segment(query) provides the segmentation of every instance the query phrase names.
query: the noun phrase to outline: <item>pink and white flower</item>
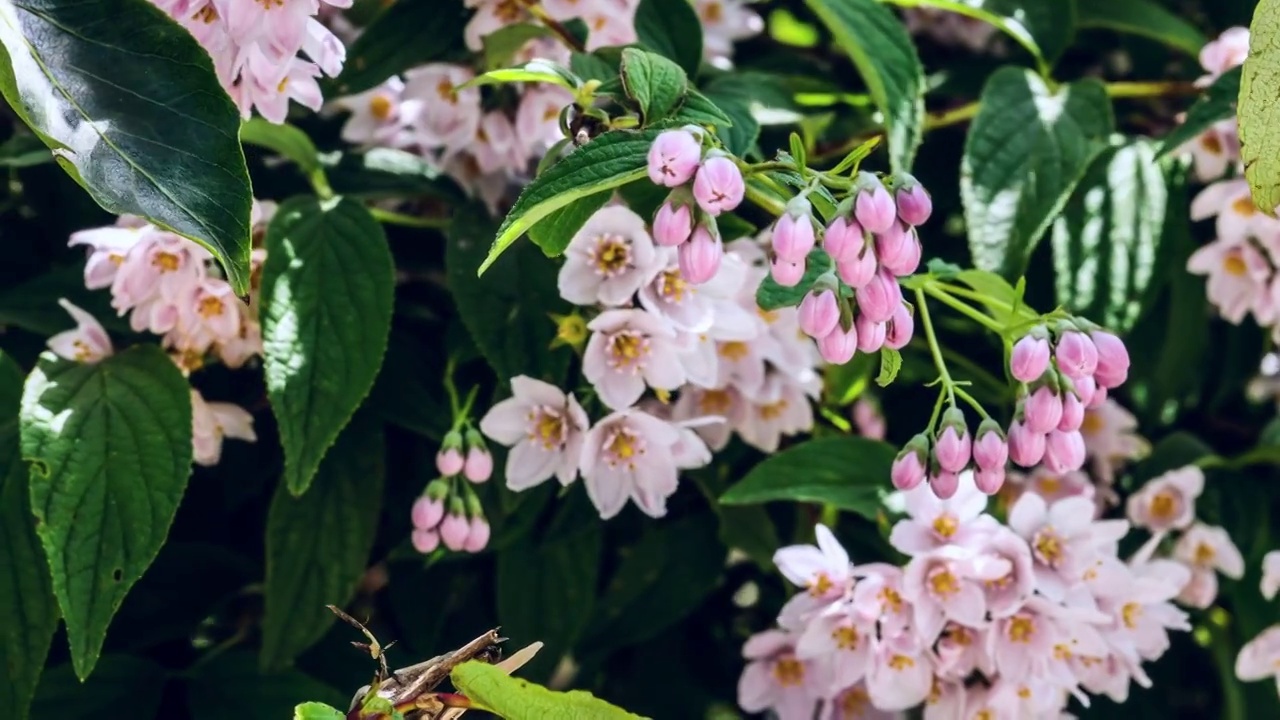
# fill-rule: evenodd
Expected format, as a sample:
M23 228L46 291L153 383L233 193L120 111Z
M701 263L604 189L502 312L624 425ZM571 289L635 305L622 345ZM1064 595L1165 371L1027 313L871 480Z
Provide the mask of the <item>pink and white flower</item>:
M113 354L113 347L109 337L102 325L89 313L61 297L58 302L71 316L76 323L76 327L56 334L48 339L47 345L52 352L67 360L89 364L96 363Z
M586 433L579 468L585 483L588 495L604 520L616 516L630 498L645 514L660 518L666 511L666 501L677 489L679 467L676 459L689 451L677 453L676 446L697 441L672 424L639 410L630 409L614 413L601 420Z
M510 446L505 474L508 487L516 491L522 491L540 484L553 476L564 486L576 479L585 435L589 422L587 415L574 396L548 383L522 375L511 379L513 396L494 405L480 421L480 429L488 437L501 444Z
M624 206L615 205L603 208L592 215L571 240L566 251L566 261L559 274L558 285L561 296L570 302L581 305L600 303L609 306L624 305L666 265L666 256L658 253L641 217Z
M1168 472L1147 482L1138 492L1130 496L1127 505L1127 515L1134 525L1158 532L1189 527L1195 516L1195 501L1204 489L1204 472L1194 465Z
M602 401L611 409L622 410L636 404L647 386L662 390L676 390L684 383L686 378L674 332L655 317L641 310L606 310L587 325L592 332L583 357L583 376L596 387Z

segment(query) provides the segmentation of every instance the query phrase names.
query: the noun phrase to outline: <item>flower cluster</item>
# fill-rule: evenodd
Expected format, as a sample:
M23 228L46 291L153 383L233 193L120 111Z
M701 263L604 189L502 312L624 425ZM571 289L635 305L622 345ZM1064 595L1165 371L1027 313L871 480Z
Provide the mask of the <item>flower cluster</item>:
M871 709L885 712L905 710L924 703L924 718L1058 718L1072 696L1087 706L1090 694L1104 694L1123 702L1132 682L1149 685L1142 663L1159 658L1169 647L1168 630L1190 630L1186 614L1170 603L1187 581L1188 570L1176 562L1152 559L1150 543L1125 562L1117 556L1118 541L1128 532L1126 520L1094 520L1094 503L1080 496L1051 501L1028 491L1015 502L1005 524L984 512L988 499L965 473L953 498L941 500L923 486L902 494L906 515L893 526L890 543L909 558L903 567L880 563L855 565L827 528L817 526L818 545L779 549L774 562L788 579L807 590L789 600L778 618L779 628L753 636L743 648L748 664L739 683L739 704L747 711L774 710L781 720L811 718L819 707L824 718L851 717Z
M201 368L212 358L231 368L240 368L263 351L254 287L248 305L240 301L222 277L210 253L196 243L125 214L112 226L74 232L68 244L88 246L89 251L84 273L86 288L110 290L112 307L122 316L128 314L132 330L163 335L161 343L186 375ZM234 404L207 401L192 388L194 461L205 466L219 462L224 437L255 441L251 414ZM77 327L49 338L49 348L61 357L81 362L97 362L113 352L110 340L102 326L88 313L63 300L59 301L77 323ZM251 218L255 233L261 232L276 208L271 202L255 202ZM261 250L253 250L250 273L256 277L266 256Z
M153 0L151 1L185 27L211 56L217 77L239 108L243 117L248 118L254 109L271 122L284 123L291 99L313 110L321 109L322 97L317 79L323 75L335 77L341 72L346 52L343 43L316 17L323 4L340 8L350 7L350 0ZM302 52L309 60L298 57Z
M1186 266L1189 272L1207 277L1207 296L1222 317L1237 325L1250 313L1261 327L1270 328L1274 337L1280 338L1280 275L1276 271L1280 258L1280 221L1256 208L1243 175L1236 121L1234 117L1216 123L1184 147L1193 159L1195 172L1201 180L1212 181L1191 201L1192 220L1215 219L1216 238L1192 254ZM1228 30L1201 50L1200 59L1206 73L1198 82L1206 86L1223 73L1241 64L1248 53L1249 30L1238 26Z
M450 551L478 553L488 545L491 530L478 497L465 483L458 483L456 475L460 468L451 475L443 472L447 477L434 479L426 487L422 495L416 499L411 509L412 532L410 541L417 551L424 554L433 552L443 543Z
M813 420L811 401L820 387L813 344L799 331L795 309L759 313L753 292L767 272L762 240L741 239L724 246L713 275L698 285L686 280L678 250L655 243L643 218L622 204L610 204L595 213L571 239L557 283L562 297L595 313L588 322L575 313L566 320L583 327L582 371L596 398L611 413L593 424L575 396L545 383L521 376L512 380L513 397L495 405L479 424L486 436L512 448L506 470L508 485L520 491L555 476L566 486L580 474L602 518L616 515L629 499L655 518L666 513L666 499L676 491L679 470L705 465L735 430L748 443L769 452L777 449L781 437L811 429ZM642 400L650 389L656 399Z

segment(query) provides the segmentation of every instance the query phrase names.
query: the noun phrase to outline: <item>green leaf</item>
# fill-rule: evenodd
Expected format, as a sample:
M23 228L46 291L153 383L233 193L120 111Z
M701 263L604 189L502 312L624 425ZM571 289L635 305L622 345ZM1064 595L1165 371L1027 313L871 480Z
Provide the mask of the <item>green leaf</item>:
M461 87L506 84L513 83L550 83L573 91L581 82L571 71L547 60L536 59L518 66L488 71L463 84Z
M726 484L723 478L717 477L712 467L702 471L689 474L709 503L719 519L718 539L724 547L743 551L760 567L771 570L773 566L772 555L780 544L774 523L763 506L726 506L717 502Z
M69 664L52 668L43 675L32 708L32 716L39 719L52 718L59 720L100 720L104 718L119 717L123 707L134 718L155 718L166 683L166 670L149 659L127 655L106 655L101 660L92 676L82 682Z
M549 313L567 314L573 308L561 298L556 288L557 267L532 244L523 244L511 250L485 276L477 277L473 270L484 256L487 244L493 233L493 223L482 208L467 205L456 210L445 251L446 276L459 316L477 347L498 376L505 381L513 376L525 374L559 385L565 379L572 353L564 348L547 351L557 332Z
M532 39L555 37L550 29L542 25L530 23L515 23L500 28L481 38L483 49L485 69L496 69L509 63L514 54Z
M971 269L959 271L953 278L983 295L983 299L978 301L986 306L987 313L1003 325L1008 326L1015 324L1015 316L1014 307L1018 305L1020 296L1016 288L999 275L988 271Z
M23 168L51 162L55 159L48 146L35 135L23 132L14 134L0 146L0 167Z
M602 540L599 524L582 527L578 532L550 539L521 541L498 553L497 564L497 613L504 634L511 637L516 647L539 640L547 645L527 667L525 673L535 678L549 677L559 658L572 650L589 622L596 595Z
M808 502L830 504L841 510L851 511L872 519L876 517L881 493L889 490L889 473L897 451L887 443L854 436L839 436L810 440L771 456L757 465L739 482L719 498L721 503L731 505L751 505L774 501Z
M515 240L553 212L583 197L618 187L646 176L648 148L661 131L652 129L638 132L626 131L607 132L575 150L548 169L527 185L506 216L487 255L476 272L482 275Z
M1076 23L1075 1L1056 0L887 0L893 4L905 7L930 7L959 14L985 22L1005 33L1025 48L1036 60L1039 66L1048 69L1072 41Z
M360 35L348 48L343 71L333 83L332 92L325 92L326 97L353 94L375 87L389 78L412 68L435 61L468 55L462 41L464 28L473 13L464 6L463 0L398 0L391 3L364 28Z
M976 267L1013 279L1023 272L1033 250L1065 203L1113 127L1110 102L1101 83L1091 79L1063 85L1054 91L1031 71L1005 66L992 75L982 92L981 107L966 140L961 171L961 186L970 247Z
M272 123L260 117L254 117L242 123L240 134L242 143L255 145L268 149L281 155L298 165L304 173L309 174L321 169L318 150L307 134L293 125Z
M318 702L306 702L296 706L294 712L293 720L346 720L346 713L326 704Z
M597 53L587 53L573 52L570 58L570 68L573 73L584 80L596 80L602 82L617 80L618 76L618 64L616 60L611 62Z
M822 248L816 248L808 255L805 273L798 284L792 287L782 287L769 275L764 278L757 290L756 295L757 305L766 312L786 307L797 306L819 278L831 269L831 258Z
M622 52L620 71L623 84L628 96L638 103L644 123L650 124L671 116L686 96L689 86L687 75L676 63L660 55L633 48L625 48Z
M583 197L549 215L541 222L530 229L528 235L531 241L540 248L549 257L555 257L563 254L572 238L595 212L604 206L612 196L611 191L604 191Z
M690 88L684 103L676 113L675 119L683 122L712 127L720 133L726 128L733 126L733 120L708 97L695 89Z
M49 336L74 326L74 320L57 304L58 298L65 298L95 316L108 331L131 332L127 318L120 318L110 304L110 293L85 289L83 265L76 266L57 267L46 273L12 286L0 293L0 326L20 328L40 335Z
M1103 28L1147 37L1183 51L1195 58L1208 40L1198 28L1167 9L1160 3L1149 0L1075 0L1079 25L1083 28Z
M1156 161L1156 142L1144 139L1136 139L1107 149L1094 161L1052 229L1057 303L1117 332L1126 332L1136 321L1152 293L1160 288L1152 285L1166 276L1156 272L1168 202L1167 169Z
M306 491L326 451L371 389L384 357L393 305L394 268L383 230L364 207L349 199L320 200L302 196L282 204L266 232L268 255L263 271L262 314L265 374L268 394L277 420L285 458L284 477L288 490L296 496Z
M512 677L496 666L476 661L468 661L454 668L450 677L455 687L479 707L507 720L540 720L588 718L592 720L616 720L639 719L639 717L596 698L586 691L556 692L524 680Z
M250 651L230 651L193 666L187 685L188 707L192 720L284 720L298 703L345 706L350 698L301 671L294 670L278 673L259 673L257 659ZM345 713L340 713L338 718L345 718ZM305 703L309 700L323 703Z
M1242 67L1235 67L1219 76L1205 91L1203 95L1188 109L1184 121L1164 138L1158 153L1158 157L1176 151L1186 143L1192 140L1218 122L1234 117L1239 94Z
M1238 119L1241 154L1254 203L1261 210L1273 216L1280 203L1280 114L1276 110L1276 98L1280 96L1280 0L1260 0L1255 10L1250 29L1250 51L1243 64L1238 102Z
M719 110L731 118L731 123L726 126L716 126L716 132L729 151L741 157L754 152L760 133L760 125L754 116L747 101L738 96L721 94L714 90L709 90L707 98L717 106Z
M675 61L691 78L696 76L701 64L703 53L703 41L702 24L692 4L686 0L641 0L635 11L634 26L641 44L665 57Z
M18 417L24 378L21 370L11 358L0 352L0 668L6 668L8 681L0 684L0 717L25 720L57 625L58 615L46 561L35 527L35 519L31 511L27 467L21 456Z
M902 358L900 352L894 349L885 347L880 350L880 368L879 373L876 379L876 383L881 387L886 387L892 383L900 371L902 366Z
M891 162L894 172L908 171L922 138L925 113L923 99L925 85L923 68L910 37L902 23L894 13L875 0L805 0L807 4L830 31L844 52L848 54L865 82L876 105L885 117Z
M604 654L615 649L645 642L688 615L719 585L725 563L726 549L716 539L716 524L710 512L705 512L659 525L649 525L638 543L625 549L621 562L596 606L596 611L582 645L594 654Z
M45 352L25 384L21 414L22 457L31 462L30 495L40 539L51 568L53 590L65 621L74 669L82 680L94 669L111 619L132 586L152 562L164 542L190 475L192 452L192 414L189 384L177 367L157 345L138 345L95 364L77 364Z
M362 413L347 426L323 461L308 493L295 498L282 483L278 485L268 515L266 534L266 604L262 635L261 666L264 670L280 670L322 637L336 618L326 605L343 606L351 599L368 562L378 524L384 478L384 439L380 421Z
M454 182L418 155L397 149L379 147L360 153L332 153L319 159L327 172L331 187L338 194L356 198L373 198L426 196L451 203L461 201L465 196Z
M238 137L239 113L217 80L209 55L187 31L146 0L112 0L72 3L55 0L27 0L22 3L0 2L0 41L8 60L0 63L0 90L19 116L52 148L59 164L109 213L138 215L206 246L225 268L229 282L239 296L248 292L251 185Z

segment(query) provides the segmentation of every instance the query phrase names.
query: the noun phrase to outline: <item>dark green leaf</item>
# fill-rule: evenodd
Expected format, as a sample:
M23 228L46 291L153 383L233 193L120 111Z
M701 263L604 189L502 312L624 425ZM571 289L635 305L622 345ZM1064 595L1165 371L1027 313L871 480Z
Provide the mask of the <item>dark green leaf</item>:
M130 588L150 565L164 542L190 475L192 452L192 413L189 385L176 366L157 345L138 345L96 364L77 364L45 353L27 381L22 401L21 436L23 457L30 462L31 502L40 539L51 566L53 589L64 618L76 673L82 679L89 675L97 660L111 620Z
M710 512L648 527L638 543L624 550L622 561L596 606L594 616L582 644L594 654L645 642L691 613L719 583L725 562L726 550L716 538L716 526Z
M1138 464L1133 471L1135 487L1148 480L1164 473L1185 467L1214 454L1211 448L1196 436L1186 431L1178 431L1162 439L1154 445L1148 457Z
M573 236L580 230L587 220L611 198L613 192L604 191L580 198L572 203L555 211L529 230L528 235L531 241L540 248L549 257L555 257L563 254Z
M761 283L756 294L757 303L762 310L769 311L785 307L797 306L819 278L831 269L831 259L823 249L816 248L809 253L805 272L799 283L793 287L782 287L769 274Z
M54 161L54 157L49 148L36 135L24 133L17 133L12 136L0 146L0 167L19 168L29 167Z
M279 427L285 458L284 476L288 490L298 496L305 492L323 456L372 387L382 361L390 327L394 281L392 259L382 229L363 206L349 199L320 200L301 196L281 205L266 234L268 257L263 269L262 314L265 373L268 393Z
M276 124L259 117L254 117L242 123L240 136L243 143L255 145L271 150L297 164L304 173L309 174L320 169L319 152L309 137L301 130L289 124Z
M282 483L277 487L268 516L266 535L266 601L260 662L264 670L277 670L287 666L296 656L320 639L336 618L326 605L343 606L350 600L366 568L378 524L384 478L384 439L380 421L362 413L344 430L320 466L309 492L295 498Z
M723 479L715 476L713 467L690 474L719 518L718 538L723 547L740 550L745 553L762 568L773 569L772 556L780 544L774 524L764 507L756 506L730 506L719 504L718 499L727 484Z
M258 659L249 651L231 651L199 664L190 675L187 686L188 706L192 720L285 720L299 703L314 701L345 707L350 697L297 670L265 674L258 671Z
M515 53L531 40L540 38L553 37L553 33L545 26L531 23L517 23L502 27L482 38L484 62L486 69L495 69L507 65Z
M609 61L595 53L584 53L574 52L570 59L570 68L573 73L584 80L595 80L603 82L618 79L618 63Z
M876 360L874 355L866 353L857 353L852 361L843 365L829 368L824 371L824 391L827 402L838 407L845 407L856 401L868 387L870 382L882 364Z
M1076 0L1079 26L1103 28L1145 36L1183 51L1194 57L1208 41L1198 28L1167 9L1160 3L1149 0Z
M58 620L57 606L53 595L47 562L35 529L35 520L31 511L27 467L21 456L18 417L24 379L21 369L6 355L0 352L0 667L5 669L8 681L0 684L0 717L25 720Z
M961 184L970 248L976 266L1013 280L1022 273L1033 250L1063 206L1112 129L1111 105L1102 83L1089 79L1051 89L1031 71L1005 66L990 77L983 91L980 109L967 137L961 171Z
M572 353L564 348L548 351L557 329L548 313L567 313L573 308L559 297L556 285L556 266L531 244L522 244L513 249L482 277L476 277L474 270L484 256L488 242L493 233L493 224L481 208L470 206L457 209L445 251L446 270L449 284L459 315L479 350L499 377L506 380L516 375L525 374L559 385L564 379Z
M641 0L635 11L634 26L640 42L648 48L674 61L692 78L697 75L703 57L703 43L702 24L692 4L686 0Z
M437 377L430 377L427 368L434 353L432 338L424 338L393 327L389 340L384 362L366 405L376 410L388 422L413 431L440 442L448 431L451 420L448 405ZM442 361L437 369L444 370Z
M841 436L810 440L771 456L756 466L739 482L730 488L720 499L721 503L732 505L748 505L776 501L824 503L871 518L876 518L880 495L890 489L888 478L896 452L890 444L859 437Z
M886 347L881 349L880 354L880 368L879 373L876 379L876 383L881 387L886 387L892 383L900 371L902 366L902 358L900 353L896 350Z
M622 52L622 59L620 68L621 76L626 92L638 105L645 125L669 117L684 99L688 89L688 79L684 71L674 62L660 55L633 48L625 48Z
M512 644L517 647L539 640L547 645L522 673L537 680L547 678L561 656L570 652L589 622L596 596L602 540L599 526L597 522L584 527L577 532L548 540L520 542L498 553L497 568L497 611L503 634L512 638Z
M1126 332L1137 319L1154 289L1152 284L1167 278L1156 271L1167 208L1167 168L1155 161L1156 142L1138 139L1109 148L1095 159L1052 229L1057 300L1064 307L1119 332Z
M467 52L462 42L462 32L473 12L464 7L463 0L399 0L388 6L371 22L348 48L343 71L333 83L334 93L326 92L326 96L355 94L371 88L411 68Z
M724 129L733 125L733 120L708 97L695 89L690 88L685 101L675 115L676 120L694 124L713 127L722 135Z
M1273 216L1280 203L1280 114L1275 111L1276 98L1280 96L1280 0L1260 0L1254 12L1250 30L1249 55L1243 63L1237 113L1241 156L1255 206Z
M1160 147L1158 155L1164 155L1177 150L1186 143L1192 140L1218 122L1234 117L1236 105L1240 90L1241 67L1236 67L1222 74L1206 89L1204 93L1188 110L1183 122L1165 137Z
M74 323L67 312L57 304L58 298L65 298L95 316L109 330L130 331L128 318L120 318L110 304L110 292L87 290L84 285L83 265L54 268L49 272L13 286L0 293L0 326L21 328L37 334L48 336L73 327Z
M98 2L62 2L58 0L27 0L21 4L5 3L0 39L9 60L0 64L0 91L23 120L53 149L60 165L109 213L138 215L198 242L216 255L237 295L247 293L249 272L251 188L239 137L239 112L217 80L210 57L192 36L147 0L102 0Z
M593 139L553 165L527 185L500 226L487 255L476 271L477 276L482 273L518 238L553 212L582 197L615 188L646 176L647 152L660 130L636 131L611 131Z
M875 0L805 0L807 4L828 28L844 52L848 54L865 82L876 105L885 116L891 163L895 171L909 171L922 137L925 112L923 103L924 83L923 68L910 37L899 18L890 10Z
M556 692L521 679L513 678L496 666L476 661L469 661L456 667L451 674L451 679L456 688L479 707L507 720L547 720L553 718L579 718L595 720L639 720L639 717L596 698L584 691Z
M728 150L736 155L743 156L752 153L760 135L760 125L753 115L747 102L738 96L720 94L716 91L708 91L707 98L717 106L719 111L731 118L731 123L726 126L716 126L716 131Z
M61 720L97 720L120 717L121 709L126 707L129 714L138 718L155 718L166 681L165 669L145 658L126 655L107 655L101 659L93 675L81 683L70 665L62 665L51 669L42 676L32 708L32 716L39 719L54 718Z
M464 196L454 182L418 155L393 148L374 148L362 153L332 153L321 158L321 163L327 171L331 187L336 193L350 197L370 198L423 196L449 201L460 201Z
M1029 51L1042 67L1050 67L1070 43L1074 34L1076 22L1075 0L888 0L894 4L909 7L927 6L967 16L990 24L1008 35Z

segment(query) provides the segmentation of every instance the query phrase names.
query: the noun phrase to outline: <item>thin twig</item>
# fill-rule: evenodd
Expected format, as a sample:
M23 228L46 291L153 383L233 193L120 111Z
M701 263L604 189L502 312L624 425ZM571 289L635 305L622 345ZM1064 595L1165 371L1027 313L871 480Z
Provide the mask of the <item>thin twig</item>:
M466 661L473 659L503 641L495 628L446 656L417 677L402 691L396 692L390 699L393 705L399 705L415 698L422 693L428 692L441 683L450 673L454 667Z

